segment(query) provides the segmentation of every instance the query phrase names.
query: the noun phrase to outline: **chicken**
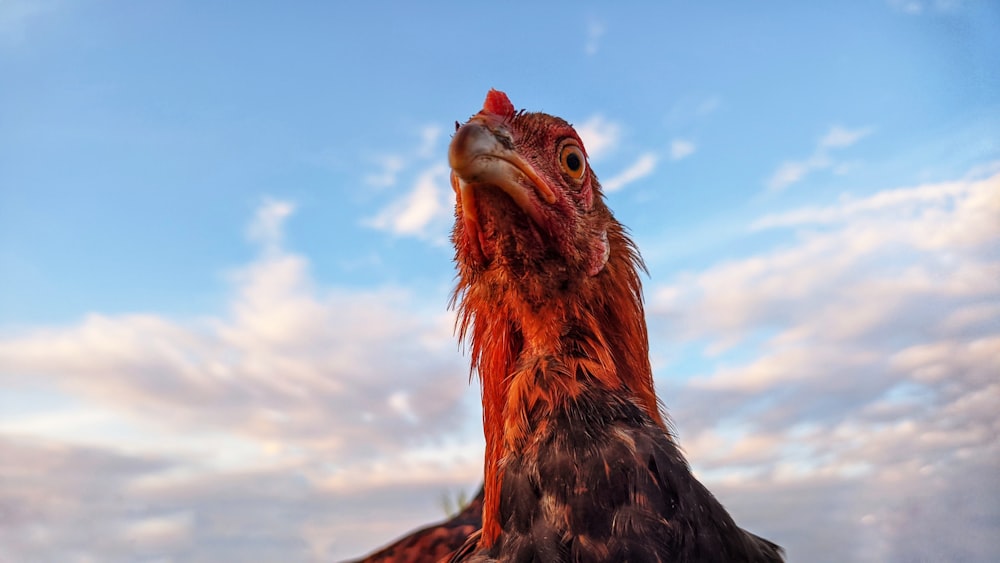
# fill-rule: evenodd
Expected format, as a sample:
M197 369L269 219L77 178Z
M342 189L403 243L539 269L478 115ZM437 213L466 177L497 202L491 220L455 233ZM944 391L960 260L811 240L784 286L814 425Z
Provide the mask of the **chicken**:
M449 149L452 185L456 194L455 244L458 281L453 300L457 304L459 337L468 340L472 365L480 377L486 445L482 527L451 560L458 562L513 561L596 561L782 562L782 548L739 528L723 507L693 475L662 419L653 386L639 272L644 267L633 242L608 208L577 132L565 120L542 113L517 112L505 94L491 89L481 111L457 129Z
M483 491L481 488L476 497L463 508L460 513L446 521L424 527L363 558L353 563L435 563L447 560L466 540L474 532L480 529L481 525Z

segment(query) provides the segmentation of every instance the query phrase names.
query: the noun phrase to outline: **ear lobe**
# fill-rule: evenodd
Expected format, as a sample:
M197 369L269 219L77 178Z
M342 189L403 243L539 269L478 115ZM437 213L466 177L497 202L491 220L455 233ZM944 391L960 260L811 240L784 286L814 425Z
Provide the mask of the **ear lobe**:
M590 264L588 271L589 276L594 276L600 273L604 268L610 256L610 247L606 230L603 230L597 240L591 249Z

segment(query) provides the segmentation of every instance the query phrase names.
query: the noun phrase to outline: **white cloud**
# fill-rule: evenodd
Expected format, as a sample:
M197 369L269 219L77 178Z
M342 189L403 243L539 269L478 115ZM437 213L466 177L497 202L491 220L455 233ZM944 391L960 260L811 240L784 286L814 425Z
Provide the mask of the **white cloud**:
M819 139L812 155L802 160L791 160L781 163L768 179L765 184L769 191L776 192L801 181L813 172L833 168L836 173L842 175L850 171L848 167L836 161L831 155L832 151L848 148L872 133L873 128L869 127L854 129L848 129L841 126L835 125L823 136Z
M0 533L0 560L83 560L152 557L185 558L194 550L212 560L340 559L358 555L413 525L441 517L436 501L442 490L473 486L481 473L482 445L476 428L475 391L467 385L468 364L456 350L452 315L445 310L446 292L431 306L407 292L387 287L358 290L324 287L311 277L309 260L282 247L284 222L295 207L292 203L268 200L260 206L248 230L261 247L260 257L231 275L232 291L225 311L181 320L154 313L108 315L95 313L72 325L8 331L0 340L0 384L10 396L45 397L37 410L20 410L0 417L0 506L8 507Z
M0 413L0 506L7 507L0 531L0 560L99 560L150 557L185 559L193 551L210 560L335 560L360 555L410 528L443 516L436 503L443 491L472 486L480 477L482 452L476 412L462 413L477 393L466 385L469 364L457 354L450 314L410 293L390 288L355 290L324 286L311 276L309 260L279 245L293 203L264 202L254 220L262 255L231 276L232 290L224 311L180 320L160 314L93 314L71 325L7 331L0 339L0 383L5 393L50 392L60 399L44 414ZM774 248L681 275L668 286L650 289L651 346L709 359L703 367L677 375L697 378L679 386L658 372L659 385L696 471L743 525L788 547L790 561L996 560L996 466L1000 459L996 406L1000 398L1000 328L993 313L1000 307L1000 175L886 191L773 215L754 224L780 239ZM105 441L95 445L73 426L100 427Z
M433 158L436 156L435 151L437 150L438 142L443 133L443 129L436 125L430 125L423 127L420 131L421 144L417 151L417 155L422 158Z
M289 214L292 204L269 202L260 207L255 223L265 235L261 258L232 275L232 296L225 314L179 321L154 314L91 315L72 326L23 331L0 339L0 379L8 389L26 384L72 397L107 415L90 423L105 428L127 416L153 428L168 426L176 438L192 431L199 437L215 432L215 440L230 444L258 443L259 451L243 463L273 463L272 445L315 456L337 458L343 467L360 466L376 455L393 455L410 443L440 436L459 419L468 366L457 353L451 328L453 316L445 311L446 295L429 312L410 294L389 288L351 291L319 287L309 274L309 260L278 247L281 220ZM66 440L82 435L66 425L44 426L13 417L0 418L0 431L35 431ZM135 442L119 431L121 445ZM201 451L203 444L191 442L192 451Z
M600 42L606 31L605 25L602 22L592 19L588 22L585 49L586 55L595 55L598 51L600 46Z
M684 367L691 383L664 392L695 470L735 491L757 491L775 505L773 517L758 509L749 513L789 549L789 559L806 558L823 539L815 530L838 529L855 538L856 554L836 547L827 560L883 561L910 560L919 552L935 560L989 560L998 554L985 525L1000 516L997 507L978 502L984 482L995 493L1000 487L992 475L1000 455L995 409L1000 400L1000 325L991 314L1000 304L1000 173L991 177L902 188L769 216L754 222L754 228L776 229L776 248L680 275L673 284L652 291L652 347L670 346L678 356L706 358L701 367ZM828 491L811 499L812 508L786 509L797 489ZM939 543L931 545L923 536L946 521L948 530L933 534ZM820 515L828 503L840 503L838 511Z
M695 110L695 115L701 117L709 115L715 112L722 104L721 96L715 95L704 99L697 106Z
M376 171L366 174L363 178L364 183L375 188L387 188L394 187L397 183L401 174L416 163L429 160L444 160L444 153L439 154L439 144L444 132L438 125L430 124L419 128L414 134L419 140L417 146L408 151L377 155L373 160L377 167Z
M767 183L768 188L776 191L795 183L799 181L803 178L813 169L807 162L786 161L780 165L770 178Z
M55 11L56 7L56 2L49 0L2 0L0 4L0 41L11 43L19 43L25 39L28 29L34 21L48 13Z
M673 103L666 115L666 122L672 129L684 129L690 127L695 122L715 113L723 106L723 98L718 95L709 95L707 96L687 96Z
M976 287L973 281L991 267L975 256L999 236L995 216L1000 209L1000 175L985 179L951 182L884 191L861 199L843 198L841 203L826 207L806 208L761 218L751 223L754 229L786 227L823 226L824 230L804 230L795 245L749 259L718 264L695 277L663 290L662 296L673 306L688 302L695 295L709 300L700 314L684 326L742 338L743 334L731 332L754 326L760 315L793 314L808 304L812 313L827 306L800 301L823 292L839 296L851 275L866 283L860 296L879 295L866 308L888 306L887 299L893 295L921 294L932 291L960 296ZM842 311L845 319L860 319L861 308L853 307ZM900 269L881 272L894 266Z
M695 144L691 141L682 139L675 139L671 142L670 149L670 158L675 161L684 159L694 154L697 148Z
M628 184L652 174L656 167L659 158L653 153L648 152L640 155L634 163L617 175L601 183L605 192L609 193L620 190Z
M930 245L954 244L960 238L980 242L979 237L993 236L989 226L1000 212L1000 198L994 177L980 180L964 180L882 191L864 198L855 198L845 194L838 204L820 207L806 207L787 212L767 215L756 220L751 225L751 230L841 224L851 220L880 218L889 213L894 222L907 231L921 227L920 240L914 240L913 244ZM952 204L962 206L963 221L959 223L948 222L948 215L938 210L927 217L928 209L936 209Z
M386 155L380 158L381 170L365 177L365 182L372 187L387 188L393 199L383 203L378 211L361 219L362 225L399 236L414 237L439 245L446 244L450 225L452 200L448 177L449 171L444 162L444 154L437 154L443 130L435 125L426 125L417 132L420 141L418 146L407 154ZM408 191L400 196L397 190L401 178L408 178L411 183Z
M843 148L851 146L861 139L871 134L873 130L871 127L867 127L853 130L847 129L843 127L835 125L830 129L828 133L821 138L818 145L821 148Z
M601 115L594 115L581 124L576 126L575 129L583 142L590 160L595 162L611 152L619 143L621 136L621 126L616 122L608 120Z
M174 548L183 547L191 543L193 515L189 510L178 513L146 517L128 525L124 534L125 540L136 545L139 550L143 551L147 549L159 551L170 547Z
M888 5L895 10L909 15L918 16L930 10L939 13L946 13L953 12L961 8L963 4L963 0L935 0L931 1L915 0L888 0Z
M364 222L368 226L402 236L414 236L441 243L446 240L448 220L451 216L450 195L451 191L448 187L448 168L441 163L424 170L417 178L415 183L409 192L386 206L373 217Z
M379 488L328 489L315 477L316 469L307 465L291 465L273 469L205 473L157 456L134 456L107 449L97 449L0 435L0 506L4 507L4 526L0 526L0 556L4 561L183 560L197 552L197 558L210 561L339 561L363 553L416 524L443 518L438 502L443 491L471 490L478 474L465 482L448 480L441 475L452 477L440 463L436 465L437 478L406 485L391 483ZM412 462L387 461L378 472L405 474L415 467ZM337 466L336 457L316 463ZM481 450L474 465L477 474L481 463Z
M395 185L399 174L406 166L406 159L398 155L384 155L376 159L380 170L376 172L364 176L365 183L373 187L380 188L390 187Z
M924 12L924 7L923 2L916 0L889 0L888 3L894 9L910 15L918 15Z
M284 221L294 212L295 207L292 203L281 201L267 200L258 208L254 219L248 229L248 237L252 240L259 243L268 251L275 251L282 246L284 231Z

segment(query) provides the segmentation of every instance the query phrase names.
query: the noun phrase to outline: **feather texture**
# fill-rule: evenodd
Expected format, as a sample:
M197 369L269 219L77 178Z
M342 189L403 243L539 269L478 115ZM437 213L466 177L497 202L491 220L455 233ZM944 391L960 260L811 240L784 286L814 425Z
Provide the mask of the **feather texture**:
M445 521L426 526L407 535L353 563L435 563L448 560L458 548L462 546L469 536L480 529L481 523L483 492L481 488L476 497L470 502L455 516Z
M607 206L578 135L566 121L543 113L515 112L506 95L492 90L482 110L456 131L449 153L456 204L455 244L458 282L454 298L459 313L458 331L470 344L472 365L481 379L486 444L483 527L452 560L458 561L782 561L781 549L739 528L718 501L693 477L666 424L653 387L639 273L643 267L635 246Z

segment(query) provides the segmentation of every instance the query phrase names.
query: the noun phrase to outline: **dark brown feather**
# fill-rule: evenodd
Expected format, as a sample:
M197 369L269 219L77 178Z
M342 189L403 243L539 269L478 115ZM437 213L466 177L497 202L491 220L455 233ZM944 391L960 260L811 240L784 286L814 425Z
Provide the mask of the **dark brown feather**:
M436 563L443 560L447 561L466 541L468 537L481 528L483 491L481 487L477 495L460 513L445 521L424 527L361 559L356 560L352 563Z

